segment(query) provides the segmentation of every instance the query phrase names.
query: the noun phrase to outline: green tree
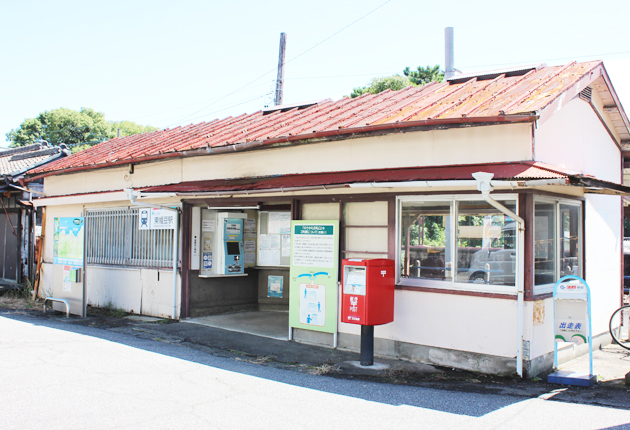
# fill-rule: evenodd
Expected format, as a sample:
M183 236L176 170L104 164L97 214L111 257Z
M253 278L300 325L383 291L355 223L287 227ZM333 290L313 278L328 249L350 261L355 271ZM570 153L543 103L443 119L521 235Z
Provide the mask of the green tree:
M111 121L110 123L112 127L112 131L116 136L119 128L121 131L121 137L149 132L155 131L159 129L152 126L143 126L131 121L125 121Z
M354 88L350 96L352 99L366 93L377 94L388 89L395 90L399 90L409 86L414 85L408 78L395 74L391 76L374 78L373 78L367 86Z
M357 97L366 93L377 94L388 89L394 90L399 90L409 86L421 86L433 81L442 82L444 78L444 74L440 72L439 65L432 66L427 66L426 68L419 66L413 71L407 66L403 71L404 77L397 74L390 76L374 78L365 87L355 87L349 97L353 98Z
M413 84L421 86L433 81L442 82L444 78L444 74L440 70L439 65L432 66L434 67L428 66L425 68L418 65L417 70L413 71L407 66L403 71L403 73Z
M114 137L120 127L122 136L157 130L153 126L142 126L130 121L107 121L104 114L89 108L83 108L79 111L65 108L59 108L40 113L37 117L24 120L20 126L7 133L6 137L12 147L28 145L42 139L53 145L59 145L63 143L72 148L73 152Z

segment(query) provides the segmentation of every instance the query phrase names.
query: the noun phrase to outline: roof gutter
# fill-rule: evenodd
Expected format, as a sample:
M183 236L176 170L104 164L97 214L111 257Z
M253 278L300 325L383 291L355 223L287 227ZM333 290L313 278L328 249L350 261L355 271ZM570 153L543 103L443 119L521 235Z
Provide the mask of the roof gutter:
M473 187L477 186L477 180L438 180L436 181L418 181L396 182L382 182L358 183L348 184L352 188L404 188L408 187L419 188L443 188L468 186ZM493 187L516 188L555 185L568 185L570 181L566 178L553 178L549 179L541 179L521 181L517 180L496 180L490 182Z
M269 193L280 193L295 192L315 190L327 190L343 188L442 188L475 187L478 183L474 180L445 180L443 181L412 181L390 182L353 183L306 186L300 187L280 187L263 189L243 190L201 191L174 191L156 192L136 191L136 195L138 199L148 199L174 197L221 197L237 195L251 195ZM528 187L562 185L569 185L568 178L553 178L551 179L541 179L524 181L496 180L491 182L494 187L511 189Z
M303 140L340 136L361 133L367 133L391 129L391 130L404 129L415 127L458 124L456 125L494 123L511 123L534 122L538 117L534 114L520 114L516 115L502 115L487 117L469 117L422 120L370 125L309 133L262 140L258 140L215 147L206 147L189 150L171 152L148 156L129 159L123 159L105 163L86 165L54 171L45 172L27 179L29 182L59 173L71 173L88 170L100 167L113 167L133 163L156 161L170 158L239 152L279 143L285 143Z

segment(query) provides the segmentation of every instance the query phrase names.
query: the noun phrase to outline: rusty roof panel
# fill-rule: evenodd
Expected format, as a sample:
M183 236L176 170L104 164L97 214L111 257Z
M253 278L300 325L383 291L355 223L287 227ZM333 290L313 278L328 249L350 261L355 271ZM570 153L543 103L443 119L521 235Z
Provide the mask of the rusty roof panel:
M307 107L291 106L269 112L258 112L142 134L113 139L36 169L35 173L104 166L127 160L131 163L138 159L153 159L165 156L180 156L185 151L247 143L252 141L263 142L293 141L338 133L352 133L356 130L397 128L431 119L438 119L446 124L460 122L464 116L481 123L486 118L497 118L503 115L538 112L550 104L578 82L585 86L589 84L588 78L595 68L603 67L601 62L585 62L552 67L525 68L460 77L449 82L433 83L420 87L408 87L399 91L386 91L375 95L365 94L354 99L346 98L337 101L323 100Z

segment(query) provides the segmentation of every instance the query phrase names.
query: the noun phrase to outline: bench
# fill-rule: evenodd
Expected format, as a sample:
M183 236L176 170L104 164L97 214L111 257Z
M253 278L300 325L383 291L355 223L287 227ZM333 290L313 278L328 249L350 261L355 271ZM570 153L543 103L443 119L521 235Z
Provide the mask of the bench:
M49 301L53 301L65 304L66 310L66 317L70 317L70 310L68 301L64 299L60 299L51 297L47 297L44 299L43 308L43 312L46 313L47 303Z

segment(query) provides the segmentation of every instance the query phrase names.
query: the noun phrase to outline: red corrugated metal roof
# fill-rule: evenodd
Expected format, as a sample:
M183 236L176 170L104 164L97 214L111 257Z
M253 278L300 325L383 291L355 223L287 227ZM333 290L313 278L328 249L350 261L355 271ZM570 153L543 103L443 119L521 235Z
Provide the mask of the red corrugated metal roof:
M409 87L399 91L386 91L376 95L366 94L354 99L346 98L335 102L327 100L303 109L296 107L267 114L259 112L170 129L113 139L37 169L34 173L75 170L179 156L185 151L208 149L214 151L224 146L254 142L265 144L339 134L422 125L432 121L446 124L464 122L493 122L529 119L516 115L537 112L550 104L589 73L595 78L595 70L603 71L602 62L584 62L555 67L545 67L515 76L504 74L485 80L483 75L468 79L429 84L422 87Z
M513 163L499 163L424 167L392 169L370 170L300 174L255 178L225 179L187 182L139 189L144 192L199 193L225 191L247 191L272 189L338 185L356 183L422 181L451 180L473 180L472 173L482 171L494 174L494 180L562 179L578 173L557 167L535 162L524 161Z

